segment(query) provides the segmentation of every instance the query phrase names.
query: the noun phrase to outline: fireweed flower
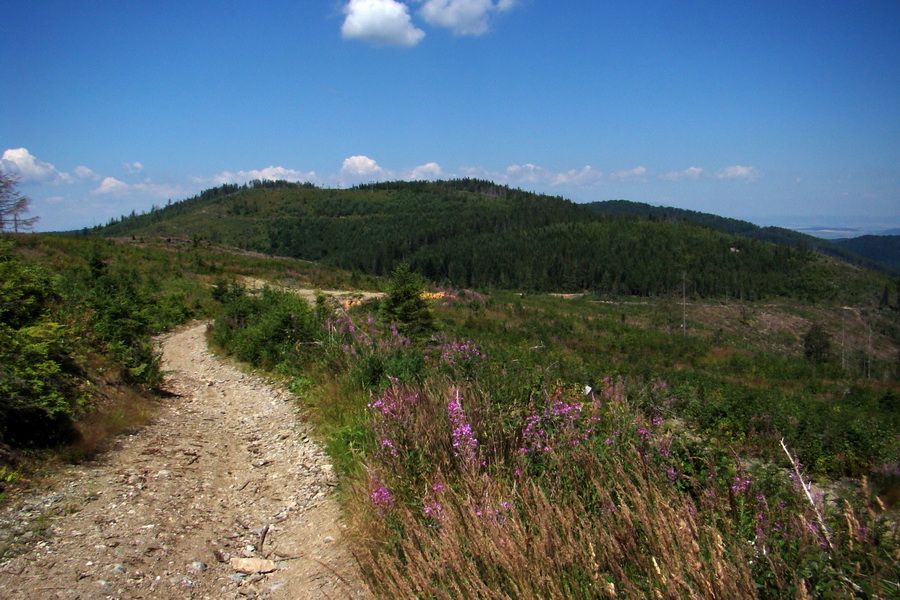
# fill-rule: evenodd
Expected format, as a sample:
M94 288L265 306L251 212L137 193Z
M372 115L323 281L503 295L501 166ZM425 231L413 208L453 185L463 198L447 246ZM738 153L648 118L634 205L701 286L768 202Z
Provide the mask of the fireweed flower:
M406 423L413 407L419 402L419 395L415 392L396 385L397 381L391 377L393 386L385 389L381 396L368 404L369 408L379 413L384 420L396 420L404 424Z
M399 454L395 447L393 443L390 439L385 438L381 440L381 449L389 453L390 455L395 457L399 455Z
M395 501L389 490L382 484L376 481L372 482L377 484L370 493L370 499L373 505L377 507L387 507L389 508L394 506Z
M737 476L733 478L733 483L731 487L731 491L737 493L746 491L749 487L751 483L751 477L746 477Z
M434 519L439 522L443 520L444 516L444 510L441 504L437 502L433 502L428 504L423 507L423 511L425 515L429 517Z
M461 397L458 388L454 388L454 393L455 397L448 404L448 418L453 429L452 436L453 440L452 444L455 456L462 459L463 462L468 465L474 465L478 443L472 432L471 426L467 421L465 413L460 403Z

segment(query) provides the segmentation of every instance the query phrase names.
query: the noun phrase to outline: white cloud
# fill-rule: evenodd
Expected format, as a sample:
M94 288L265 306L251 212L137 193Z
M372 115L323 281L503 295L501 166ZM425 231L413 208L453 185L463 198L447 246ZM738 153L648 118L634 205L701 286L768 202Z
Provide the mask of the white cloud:
M554 174L542 167L529 163L521 165L510 165L506 170L508 181L513 182L534 184L539 183L548 183L554 178Z
M588 165L579 170L572 169L564 172L557 173L553 180L553 185L569 185L571 184L589 186L600 182L603 178L603 173Z
M99 187L95 189L92 193L99 194L125 194L129 192L129 184L112 177L105 177L102 181Z
M697 180L702 174L704 170L702 168L693 166L681 171L673 171L660 176L661 179L672 181L693 180Z
M411 23L408 6L395 0L351 0L343 9L346 17L341 29L342 35L345 39L358 39L379 46L388 46L411 47L419 43L426 34Z
M151 198L182 198L186 196L187 189L177 185L161 184L152 183L149 179L141 183L129 184L112 177L106 177L101 182L99 186L90 193L97 195L108 195L127 196L136 195Z
M66 173L58 171L54 165L38 160L25 148L7 149L0 160L4 170L16 173L20 176L23 183L72 183L72 177Z
M590 187L602 183L604 179L604 173L589 165L581 168L558 172L530 163L509 165L503 172L491 171L482 167L465 167L459 170L466 176L490 180L499 183L503 183L514 186L565 186Z
M260 170L241 170L236 172L224 171L210 178L194 178L195 183L218 186L224 184L242 184L254 180L282 180L298 182L318 182L318 176L314 171L304 172L279 166L270 166Z
M507 11L516 6L518 0L446 0L426 0L418 12L430 25L448 28L458 35L481 35L488 31L491 13Z
M140 162L135 161L131 163L124 163L123 167L126 172L130 174L137 174L142 172L144 168Z
M75 167L73 171L75 176L80 180L96 180L100 179L100 175L96 173L88 167L81 165Z
M432 180L440 178L443 174L442 168L436 162L429 162L429 163L415 167L404 178L411 181Z
M740 165L727 167L719 171L716 175L717 178L722 179L742 179L748 181L753 181L761 176L759 170L751 166L738 166Z
M621 180L642 180L646 177L647 170L644 166L639 166L632 169L615 172L610 174L610 178Z
M363 155L358 155L347 158L343 162L341 170L341 174L356 178L370 177L387 175L387 172L379 166L375 160Z

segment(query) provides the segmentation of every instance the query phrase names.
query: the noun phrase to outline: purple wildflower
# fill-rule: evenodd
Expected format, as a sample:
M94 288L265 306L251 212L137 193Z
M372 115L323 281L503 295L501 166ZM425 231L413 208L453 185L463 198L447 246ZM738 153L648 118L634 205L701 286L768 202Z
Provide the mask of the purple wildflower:
M460 403L461 397L458 388L454 388L455 398L448 403L448 417L453 430L452 434L453 440L454 455L462 459L464 463L470 465L474 464L475 458L475 453L478 445L478 441L474 436L470 425L467 421L465 413Z
M384 506L393 507L395 501L389 490L382 484L378 484L378 486L374 488L370 494L370 498L374 506Z

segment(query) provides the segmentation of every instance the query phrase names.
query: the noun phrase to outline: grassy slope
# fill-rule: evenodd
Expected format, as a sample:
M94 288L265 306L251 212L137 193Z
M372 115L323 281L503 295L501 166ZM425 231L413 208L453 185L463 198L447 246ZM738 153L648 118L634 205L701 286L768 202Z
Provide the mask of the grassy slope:
M816 366L803 358L800 338L815 320L831 331L845 323L847 345L858 353L867 349L869 322L845 317L842 307L785 303L690 304L682 308L668 299L614 301L498 292L489 296L451 290L433 308L443 334L421 345L404 343L382 322L374 305L363 305L322 320L321 347L316 353L260 361L285 374L320 427L339 470L347 477L345 497L360 534L362 565L381 597L506 597L539 598L649 597L658 589L667 597L743 597L795 595L801 585L813 596L830 588L836 597L849 597L848 580L869 590L890 590L891 553L897 542L874 502L852 485L842 492L851 504L828 508L834 552L822 553L823 536L807 526L818 518L797 487L792 489L778 441L782 436L810 472L826 483L825 475L891 475L897 451L897 363L885 361L867 375L851 364L845 372L836 358ZM239 354L290 307L269 296L272 306L244 333L221 324L224 345ZM897 355L897 336L876 334L872 345L886 356ZM896 315L884 311L876 317L896 326ZM858 535L863 529L880 532L867 541ZM887 502L893 492L885 486L880 490Z

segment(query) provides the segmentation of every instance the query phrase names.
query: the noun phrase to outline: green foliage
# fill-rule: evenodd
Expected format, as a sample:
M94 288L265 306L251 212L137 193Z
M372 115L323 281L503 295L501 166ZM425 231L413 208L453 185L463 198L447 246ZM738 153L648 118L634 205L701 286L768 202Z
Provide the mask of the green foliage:
M0 322L9 327L17 329L36 320L46 310L46 304L52 291L47 277L42 271L21 263L12 255L12 242L0 238Z
M851 263L888 272L900 273L900 262L898 258L898 242L900 236L863 236L859 238L840 240L827 240L781 227L761 227L750 222L684 209L655 206L644 203L620 200L587 203L585 207L599 214L632 217L655 222L689 223L736 236L797 248L804 252L813 251L835 257Z
M435 332L436 328L431 310L423 296L424 286L422 279L410 270L409 265L402 263L395 268L388 293L381 303L381 313L387 321L395 324L400 332L413 339L421 339L426 338Z
M49 319L49 303L54 293L45 275L38 269L25 265L12 254L10 243L0 239L0 444L7 444L15 447L53 445L72 439L74 432L71 417L83 397L78 388L78 381L66 341L66 332L61 325Z
M690 296L752 299L786 297L814 300L862 298L883 284L884 278L814 254L808 247L782 236L746 236L743 228L720 230L681 219L670 220L600 213L561 198L536 195L479 180L465 179L455 181L382 183L346 190L323 190L284 183L246 188L224 186L150 213L129 218L92 232L104 235L132 234L195 237L257 251L312 260L379 276L388 276L400 262L432 281L463 287L514 289L532 291L589 291L614 295L680 295L683 282Z
M820 364L826 362L830 359L832 343L830 337L820 323L814 323L804 337L803 343L804 353L807 359L814 363Z
M611 304L499 293L490 298L450 289L431 311L442 325L443 335L417 344L375 318L372 304L328 314L326 301L318 301L312 356L296 346L285 348L277 334L284 327L261 325L276 308L239 286L223 285L220 291L236 355L248 347L281 360L275 365L310 409L339 471L354 483L344 488L364 540L361 557L370 581L383 596L490 596L591 598L614 589L619 597L682 597L793 597L801 592L847 598L856 585L876 596L888 588L898 540L862 493L840 511L826 516L834 550L826 554L813 507L786 474L777 441L784 438L810 473L846 476L885 471L879 482L889 484L897 451L895 397L865 383L849 383L836 365L812 366L802 355L802 343L792 336L793 352L728 347L731 334L717 333L718 343L702 336L703 319L688 317L688 333L653 320L660 309L652 302ZM767 315L761 309L753 313L753 323Z
M238 286L232 286L219 297L223 299L223 314L216 321L212 331L212 340L242 361L268 369L290 370L290 366L302 364L311 353L311 346L317 341L318 327L309 304L291 292L266 286L258 292L249 292Z
M878 263L890 270L896 276L900 271L900 235L866 235L852 238L837 240L834 243L848 250Z
M131 385L153 391L161 382L158 356L150 337L207 310L212 304L203 282L188 279L171 253L72 237L32 235L15 238L15 245L0 239L0 441L14 448L56 446L73 440L92 414L95 401L90 392L98 385Z
M15 460L21 448L55 447L83 434L71 451L61 449L63 459L82 457L104 446L104 439L149 419L150 407L141 401L161 383L159 358L150 337L195 317L210 318L222 307L213 297L214 293L227 304L229 295L241 296L245 292L235 283L241 277L265 278L295 285L333 289L353 284L373 288L372 279L293 260L263 258L214 247L202 241L150 243L136 239L122 244L80 236L27 235L0 239L0 460ZM104 403L97 403L96 391L102 390Z

